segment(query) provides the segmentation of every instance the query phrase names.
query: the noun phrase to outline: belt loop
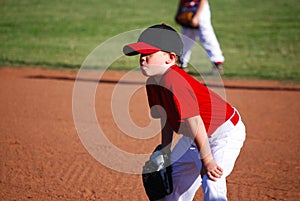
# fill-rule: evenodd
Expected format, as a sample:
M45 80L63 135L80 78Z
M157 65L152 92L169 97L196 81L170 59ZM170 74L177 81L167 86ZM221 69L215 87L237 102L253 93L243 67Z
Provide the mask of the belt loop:
M234 109L234 114L233 115L230 119L230 120L234 126L238 123L239 119L239 115L237 111L235 110Z

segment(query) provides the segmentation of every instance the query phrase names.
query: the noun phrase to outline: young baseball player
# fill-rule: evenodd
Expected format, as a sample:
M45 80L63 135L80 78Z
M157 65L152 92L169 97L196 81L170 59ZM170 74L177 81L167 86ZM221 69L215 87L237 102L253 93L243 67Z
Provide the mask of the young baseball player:
M196 12L192 19L192 23L194 27L199 27L195 28L186 27L182 26L182 33L183 37L182 38L184 46L183 49L183 54L181 62L182 62L182 68L186 69L190 60L194 43L199 39L206 52L208 57L213 65L212 74L219 74L217 73L223 74L223 67L224 57L217 38L214 31L211 21L211 14L209 5L208 0L180 0L180 5L188 7L194 6L198 7Z
M237 110L215 93L178 67L179 60L182 53L183 46L181 38L177 32L169 26L162 24L152 26L143 31L138 40L138 42L124 46L123 51L128 56L140 54L140 67L142 74L148 77L146 85L147 95L152 117L161 119L162 130L161 131L161 139L162 151L166 153L171 153L171 161L173 170L172 174L173 182L173 192L160 200L167 201L192 201L198 188L202 185L205 201L220 200L227 200L226 193L226 177L231 173L242 146L245 139L245 127ZM174 132L182 136L174 146L171 146Z

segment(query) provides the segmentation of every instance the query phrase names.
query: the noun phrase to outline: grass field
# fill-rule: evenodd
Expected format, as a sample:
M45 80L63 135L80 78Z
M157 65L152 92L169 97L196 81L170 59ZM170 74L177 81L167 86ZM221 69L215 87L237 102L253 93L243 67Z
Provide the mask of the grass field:
M161 22L165 22L173 26L180 32L180 28L173 20L178 1L170 0L161 1L157 0L148 1L122 0L107 1L103 0L69 0L59 1L24 0L20 1L14 0L0 0L0 65L23 66L36 66L78 68L93 49L108 39L125 32L136 29L140 29ZM226 77L255 78L285 80L296 82L300 81L299 55L300 41L300 27L299 23L300 17L299 1L295 0L282 1L278 0L267 0L263 1L257 0L229 0L225 1L216 0L210 1L213 24L223 50L226 60L225 64L226 72ZM126 62L122 58L114 63L113 68L124 69L130 69L137 64L132 61Z

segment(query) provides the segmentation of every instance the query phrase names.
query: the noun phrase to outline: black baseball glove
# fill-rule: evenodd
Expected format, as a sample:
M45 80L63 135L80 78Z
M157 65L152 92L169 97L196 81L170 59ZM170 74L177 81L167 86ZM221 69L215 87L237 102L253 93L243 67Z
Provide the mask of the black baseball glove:
M160 145L156 147L156 148L150 157L150 158L145 164L143 167L142 178L144 187L147 195L150 201L154 201L162 198L172 193L173 189L172 176L172 167L170 164L170 154L164 154L161 150L160 152L161 147Z

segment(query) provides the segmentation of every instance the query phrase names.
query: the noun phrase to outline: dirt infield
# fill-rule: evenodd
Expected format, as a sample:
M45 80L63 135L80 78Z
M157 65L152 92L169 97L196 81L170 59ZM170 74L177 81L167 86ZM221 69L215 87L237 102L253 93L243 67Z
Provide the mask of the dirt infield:
M80 201L84 200L115 201L140 201L147 200L142 186L140 174L127 174L113 170L101 164L90 155L81 143L74 124L72 112L72 96L74 83L77 71L62 70L48 70L36 68L0 68L0 75L0 179L0 201L21 201L25 200L44 201ZM300 140L299 136L300 120L300 86L283 84L273 81L232 80L224 80L227 100L239 110L247 127L247 139L232 174L228 178L228 196L231 201L299 200L300 194ZM95 98L97 115L108 138L119 148L133 153L150 152L159 141L158 135L148 140L136 140L122 135L115 124L110 109L111 94L117 81L126 72L118 71L105 72L104 81L99 83L101 87L101 94L97 93ZM149 123L148 110L145 95L145 91L141 89L132 98L130 102L130 113L136 124L142 127ZM202 193L200 189L194 200L198 201L202 200ZM123 84L136 84L123 82Z

